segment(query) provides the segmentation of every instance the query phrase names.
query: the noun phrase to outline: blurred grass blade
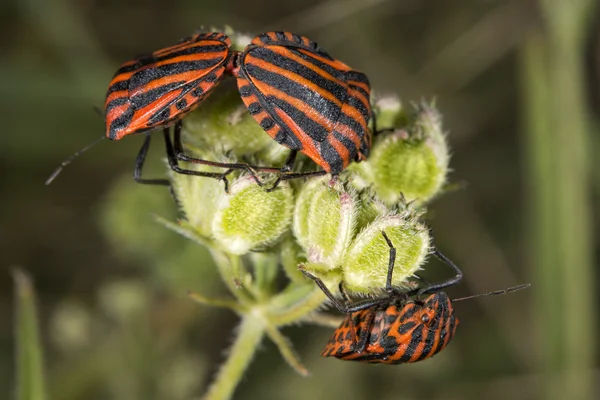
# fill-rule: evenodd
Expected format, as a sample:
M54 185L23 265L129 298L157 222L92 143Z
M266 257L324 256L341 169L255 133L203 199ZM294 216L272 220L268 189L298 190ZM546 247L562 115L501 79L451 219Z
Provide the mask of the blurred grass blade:
M33 286L29 277L25 272L19 269L14 269L13 274L15 285L16 322L15 327L16 355L16 400L44 400L46 396L43 368L43 355L38 330L37 316Z

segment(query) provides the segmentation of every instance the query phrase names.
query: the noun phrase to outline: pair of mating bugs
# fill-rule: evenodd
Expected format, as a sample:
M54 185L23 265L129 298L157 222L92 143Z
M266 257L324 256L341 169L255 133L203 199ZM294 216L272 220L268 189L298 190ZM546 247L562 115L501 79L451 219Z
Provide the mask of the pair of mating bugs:
M120 67L110 84L105 102L106 138L118 140L126 136L162 128L170 167L177 173L222 179L227 187L227 175L234 170L246 170L259 182L256 171L279 173L278 181L326 173L338 174L352 162L366 159L371 146L371 132L368 125L372 115L369 82L365 75L334 59L306 37L286 32L269 32L257 36L242 52L230 50L231 42L223 33L198 33L175 45L125 63ZM347 305L338 301L321 280L305 271L346 317L321 355L366 362L396 364L413 362L428 358L442 350L452 338L459 322L454 315L451 301L442 290L461 281L462 273L458 267L436 249L433 254L457 272L453 279L403 293L391 285L395 258L395 249L387 236L383 234L390 248L390 253L386 288L387 296ZM206 99L227 74L236 78L240 95L250 114L275 141L291 149L290 155L282 168L255 166L243 163L220 163L192 157L185 153L181 139L181 119ZM148 134L136 158L134 177L140 183L169 184L167 180L142 178L141 172L152 138ZM303 152L324 170L313 173L291 173L297 153ZM224 173L204 172L180 168L178 161L194 163L224 168ZM92 145L89 145L64 162L48 179L49 184L67 164ZM480 296L500 294L525 288L530 285L521 285L509 289L487 293ZM168 128L174 124L172 139Z
M242 52L231 50L231 41L224 33L197 33L175 45L125 63L118 70L109 86L105 103L106 136L101 137L117 140L129 135L163 128L168 162L171 168L178 173L221 179L227 184L227 176L234 170L247 170L260 185L256 171L278 173L278 181L328 173L337 175L353 161L363 160L368 156L371 145L371 133L369 123L372 113L370 102L370 85L366 75L333 58L308 38L287 32L269 32L258 35ZM192 157L185 153L181 139L181 118L201 104L227 75L235 77L241 97L248 111L260 126L277 142L292 150L282 168L255 166L243 163L221 163ZM168 184L167 180L143 179L141 172L152 138L147 134L144 143L137 156L134 177L139 183ZM292 169L298 152L304 153L324 170L311 173L293 173ZM197 171L180 168L178 161L207 165L226 169L223 173ZM65 165L92 145L90 145L69 158L52 174L47 183L51 182ZM173 139L168 130L174 124Z
M341 282L340 289L344 302L340 302L320 279L305 270L302 271L317 284L339 311L347 315L339 327L335 330L328 343L321 353L322 356L371 363L395 364L412 363L426 359L436 354L445 348L454 335L459 322L454 313L452 302L478 297L504 294L530 287L530 284L524 284L497 291L451 300L443 290L462 281L462 271L449 259L433 247L432 254L454 270L457 275L445 281L406 291L400 291L392 286L392 279L395 262L396 250L387 235L381 232L389 247L389 260L385 291L388 295L349 304Z

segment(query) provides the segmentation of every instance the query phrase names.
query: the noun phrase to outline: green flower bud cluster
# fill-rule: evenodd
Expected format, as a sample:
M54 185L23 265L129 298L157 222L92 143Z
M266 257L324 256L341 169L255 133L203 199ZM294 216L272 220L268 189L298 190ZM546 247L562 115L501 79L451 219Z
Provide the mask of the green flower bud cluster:
M248 170L227 171L213 166L180 162L181 167L190 170L227 173L228 191L220 180L169 172L173 194L182 215L176 223L157 217L166 226L206 247L214 259L218 272L234 299L209 299L198 293L192 293L192 298L200 303L232 309L242 317L237 339L213 387L216 392L220 386L235 385L264 335L276 344L285 360L302 375L308 374L279 328L300 321L322 323L327 319L316 312L327 298L313 282L302 274L301 269L318 277L336 294L340 283L346 292L367 296L378 295L386 286L391 249L383 234L389 239L396 252L392 285L399 288L412 288L415 284L411 278L422 268L432 247L429 230L420 219L430 201L441 193L449 170L449 152L439 113L433 104L423 102L407 108L395 98L381 98L372 106L376 120L371 151L367 161L352 164L337 177L325 176L284 181L271 191L278 174L261 172L251 175ZM240 97L234 79L227 79L195 110L183 119L183 140L186 152L193 156L218 162L240 163L279 168L290 152L271 138L249 114ZM315 163L299 153L294 172L315 171ZM242 50L250 39L226 29L234 50ZM137 236L128 231L118 236L119 241L131 240ZM132 248L145 250L148 241L138 240ZM285 273L289 281L281 291L280 271ZM123 214L115 214L110 221L118 221ZM140 204L133 198L131 205L136 207Z
M385 288L390 252L390 248L383 236L382 231L386 233L396 249L396 260L392 284L400 287L422 266L430 248L429 230L419 221L417 212L411 206L389 208L366 191L358 192L347 184L340 182L332 182L327 178L313 180L306 185L297 197L293 225L294 235L305 251L307 260L304 269L322 278L327 285L334 286L343 281L345 289L351 292L366 294L376 293Z
M418 217L424 212L426 202L438 194L446 178L449 156L438 113L433 106L424 103L414 106L414 111L408 113L396 99L381 99L375 106L379 129L386 130L375 137L372 152L367 161L355 164L338 178L324 177L281 183L275 191L264 190L275 177L271 174L258 174L263 186L258 185L253 177L244 172L232 173L229 193L224 192L222 182L172 173L174 192L186 219L180 222L187 234L226 253L241 256L254 251L281 251L277 247L281 238L292 235L304 253L297 258L306 268L332 286L341 282L348 291L363 294L377 293L385 287L390 249L381 232L385 231L397 251L393 280L393 286L402 287L421 268L430 249L429 232ZM218 152L218 161L234 161L247 160L260 161L265 165L264 154L274 154L274 145L284 157L287 150L268 137L243 109L239 96L228 95L216 98L185 119L184 131L195 145L201 140L215 151L220 146L230 150ZM187 165L186 168L208 171L218 171L213 167Z
M275 191L266 191L263 186L259 186L253 177L245 174L235 177L230 185L228 193L224 191L223 185L220 181L172 173L174 193L186 218L180 222L190 235L195 236L200 241L232 255L244 255L252 251L261 250L276 242L290 227L293 209L293 191L285 181ZM192 164L186 168L200 169Z

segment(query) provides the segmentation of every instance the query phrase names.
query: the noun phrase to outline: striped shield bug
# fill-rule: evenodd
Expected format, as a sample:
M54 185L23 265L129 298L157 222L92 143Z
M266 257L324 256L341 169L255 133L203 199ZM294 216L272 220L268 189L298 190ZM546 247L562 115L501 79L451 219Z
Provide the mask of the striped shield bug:
M212 162L187 156L183 151L181 140L181 118L200 104L215 88L221 80L234 53L230 49L231 41L224 33L211 32L196 34L180 41L177 45L165 48L124 63L118 70L109 85L105 102L106 135L102 138L118 140L131 134L149 132L162 127L169 166L178 173L223 179L227 188L226 176L234 169L245 169L255 176L255 172L249 165ZM134 171L134 179L139 183L170 185L167 179L145 179L140 176L150 144L151 136L147 133L145 140L137 156ZM228 169L223 173L218 173L186 170L179 167L178 160L193 162ZM61 164L47 180L46 184L51 183L64 167L76 157L91 147L91 144L75 154ZM170 136L169 127L175 123L173 142ZM275 167L271 171L279 171Z
M224 181L227 188L227 175L236 169L247 170L260 185L256 171L278 173L279 177L273 188L282 180L330 173L337 175L353 161L366 159L371 146L371 132L368 126L371 114L369 81L365 75L332 58L315 43L305 37L286 32L270 32L258 35L242 52L231 50L231 40L224 33L210 32L196 34L174 45L124 63L119 69L110 83L105 102L106 138L117 140L132 134L146 133L146 139L136 158L134 177L139 183L168 184L167 180L141 178L141 172L150 144L150 131L162 128L170 167L178 173L216 178ZM292 150L283 168L253 166L243 163L222 163L195 158L185 154L181 138L181 118L203 102L227 75L236 77L241 97L250 114L273 139ZM300 173L291 172L298 152L304 153L324 170ZM222 173L181 169L178 160L227 169ZM88 146L64 162L47 181L47 185L55 178L63 167L88 148ZM172 140L169 129L173 124L174 131Z
M279 143L291 149L292 153L287 166L288 170L293 164L293 159L297 151L304 153L327 172L338 175L351 161L364 159L368 156L371 145L371 134L368 126L371 115L369 80L363 73L353 70L345 64L331 57L308 38L287 32L269 32L257 36L235 60L233 73L236 77L240 94L249 112L267 133Z
M340 291L345 302L340 302L329 290L321 280L307 271L302 271L314 281L338 309L346 315L340 326L335 330L328 343L321 352L322 356L370 363L393 364L412 363L426 359L438 353L446 347L454 335L459 322L458 318L454 315L453 302L483 296L498 295L526 288L531 285L526 284L488 293L451 300L443 290L460 282L462 278L462 272L455 264L435 248L431 252L456 272L455 277L440 283L430 285L405 292L399 291L391 285L395 259L395 249L386 234L382 233L390 248L386 288L387 296L365 300L352 304L347 304L348 300L340 283Z

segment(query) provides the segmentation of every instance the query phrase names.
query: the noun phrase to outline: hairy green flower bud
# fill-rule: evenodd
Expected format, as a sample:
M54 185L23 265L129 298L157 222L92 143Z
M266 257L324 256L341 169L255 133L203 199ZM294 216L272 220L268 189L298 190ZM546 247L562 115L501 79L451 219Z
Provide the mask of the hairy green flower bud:
M346 255L342 268L344 286L349 292L368 294L376 293L385 288L390 256L390 248L381 232L384 231L396 249L396 256L392 284L396 286L404 286L409 278L420 269L430 249L430 239L429 232L425 226L417 221L413 214L409 212L403 212L382 217L372 223L356 237Z
M379 197L389 204L395 204L400 200L402 195L409 201L427 202L438 193L445 182L448 170L449 155L445 137L441 129L440 116L436 110L427 105L423 104L418 107L413 120L406 128L398 130L391 134L385 134L373 147L366 170L368 176L367 180L371 180L374 188Z
M251 250L266 246L276 241L288 228L291 222L293 207L293 193L287 182L282 182L275 191L268 192L256 183L252 177L245 176L233 182L230 189L230 194L226 194L220 197L212 223L212 228L214 237L224 250L232 254L241 255L245 254Z
M376 119L376 126L377 130L383 130L406 125L407 117L403 105L397 97L383 97L385 98L378 99L374 106L374 108Z
M304 187L297 197L294 215L294 222L293 227L295 236L307 254L307 258L310 263L320 263L329 269L337 267L341 263L343 255L351 240L355 222L357 202L356 194L345 189L343 184L337 182L331 183L328 177L310 180Z
M224 183L216 179L181 174L170 171L170 176L175 196L187 223L186 225L194 230L196 234L208 240L213 237L213 218L216 212L217 205L226 194L224 190ZM191 170L213 172L223 172L223 169L203 166L192 164L183 164L183 167Z
M414 135L425 141L427 145L433 152L440 168L447 174L450 155L448 145L446 141L446 136L442 128L441 115L434 105L423 102L416 106L413 128Z
M354 233L355 234L365 228L381 216L389 214L390 210L380 199L376 197L372 190L368 188L358 192L357 199L358 199L358 203Z

